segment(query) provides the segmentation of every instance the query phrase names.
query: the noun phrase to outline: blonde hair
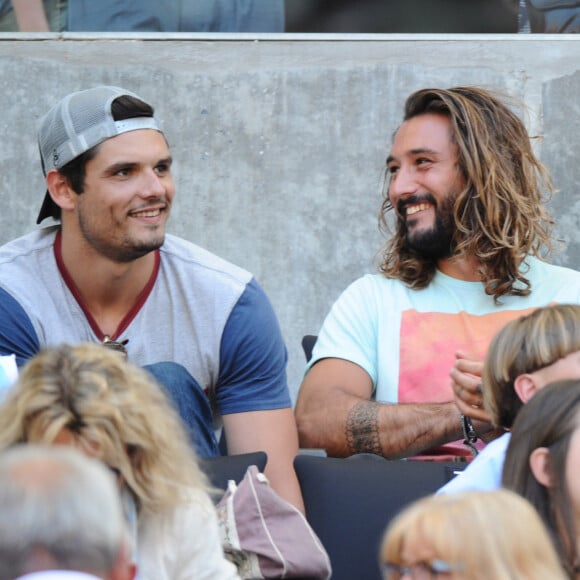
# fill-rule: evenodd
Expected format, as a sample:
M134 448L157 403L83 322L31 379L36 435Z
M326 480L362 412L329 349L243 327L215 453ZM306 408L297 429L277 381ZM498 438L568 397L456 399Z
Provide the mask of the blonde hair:
M541 256L541 251L551 250L553 221L543 202L553 191L549 173L533 152L527 131L523 123L496 94L479 87L455 87L448 89L422 89L410 95L405 104L404 121L430 112L443 115L451 121L451 141L457 146L458 166L466 184L454 205L454 221L456 230L453 241L453 255L475 255L479 261L486 293L493 296L497 302L502 295L529 295L532 286L520 268L527 255ZM436 264L411 249L407 243L404 223L399 217L394 235L383 247L380 270L385 276L399 279L413 289L425 288L435 275ZM386 216L393 210L386 187L380 214L380 227L391 232Z
M502 489L493 491L474 491L430 496L418 500L403 510L390 524L385 534L380 551L381 562L402 565L413 564L401 561L404 547L411 545L429 546L432 550L434 559L441 559L452 565L462 566L462 571L456 576L476 580L510 580L522 578L529 580L562 579L566 578L546 529L533 507L516 493Z
M568 304L556 304L540 308L524 316L511 321L502 328L492 340L485 360L482 381L485 405L495 426L511 428L516 416L523 404L514 389L514 382L519 375L534 372L550 365L573 352L580 351L580 305Z
M97 344L64 345L43 350L26 364L4 403L0 407L0 449L20 443L52 444L63 429L71 433L77 445L89 455L94 455L119 471L142 510L154 512L180 504L187 488L207 488L207 481L201 470L178 415L152 377L142 369L125 361L121 354Z

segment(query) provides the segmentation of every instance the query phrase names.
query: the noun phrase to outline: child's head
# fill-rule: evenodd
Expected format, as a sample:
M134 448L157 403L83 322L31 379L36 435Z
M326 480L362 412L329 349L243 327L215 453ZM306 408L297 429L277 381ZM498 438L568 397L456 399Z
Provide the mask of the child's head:
M484 366L482 381L485 405L494 424L509 429L523 404L528 401L535 392L550 382L557 380L580 378L580 305L561 304L548 306L535 310L529 314L513 320L504 326L491 342Z

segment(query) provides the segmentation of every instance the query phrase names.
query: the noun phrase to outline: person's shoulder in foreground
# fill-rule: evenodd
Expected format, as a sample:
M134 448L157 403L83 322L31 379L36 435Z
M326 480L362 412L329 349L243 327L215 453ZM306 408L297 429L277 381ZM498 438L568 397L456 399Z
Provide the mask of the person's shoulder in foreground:
M342 294L325 320L299 392L296 409L301 446L325 448L330 455L345 456L366 451L392 458L427 455L448 458L471 453L461 441L464 432L448 376L458 352L467 352L473 360L470 377L475 386L481 382L482 363L491 338L506 322L550 302L580 302L580 274L541 262L545 251L551 249L553 222L545 203L553 190L549 173L533 152L529 136L521 119L513 112L508 98L479 87L455 87L448 89L419 89L406 100L403 121L396 131L388 157L380 224L390 232L388 213L394 213L394 231L381 251L380 275L389 281L378 293L374 277L357 281ZM488 441L498 434L490 421L473 421L478 434Z
M475 458L472 462L445 485L439 489L437 493L453 493L463 491L478 490L482 491L498 489L501 485L501 479L506 450L509 443L510 435L508 432L498 438L490 442Z

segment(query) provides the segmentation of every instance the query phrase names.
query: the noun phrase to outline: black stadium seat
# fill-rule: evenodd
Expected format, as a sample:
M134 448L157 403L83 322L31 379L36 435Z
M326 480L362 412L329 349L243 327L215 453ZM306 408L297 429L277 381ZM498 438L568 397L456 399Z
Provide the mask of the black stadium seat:
M381 580L378 562L378 552L383 533L390 519L410 502L435 492L453 476L456 469L462 469L467 464L423 461L387 460L377 455L363 454L345 458L331 458L302 454L296 457L294 464L302 490L308 520L328 552L333 568L332 580Z

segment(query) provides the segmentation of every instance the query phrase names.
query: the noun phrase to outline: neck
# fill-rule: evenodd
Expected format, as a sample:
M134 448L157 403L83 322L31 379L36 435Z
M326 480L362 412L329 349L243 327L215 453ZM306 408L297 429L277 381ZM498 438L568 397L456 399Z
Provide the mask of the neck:
M461 280L473 282L480 282L482 278L480 270L480 264L475 256L453 256L453 257L437 261L437 268L443 273L451 277Z
M120 322L133 307L150 280L156 265L156 252L151 252L142 257L127 263L116 262L102 255L73 243L68 243L64 231L60 243L60 252L62 263L82 301L104 334L113 336Z

